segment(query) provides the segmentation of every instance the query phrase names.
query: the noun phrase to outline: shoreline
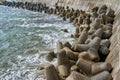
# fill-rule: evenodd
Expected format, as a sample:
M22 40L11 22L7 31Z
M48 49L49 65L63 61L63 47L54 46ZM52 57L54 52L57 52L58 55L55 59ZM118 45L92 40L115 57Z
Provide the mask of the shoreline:
M70 59L73 58L71 59L76 59L72 57L77 55L78 57L78 53L74 53L77 52L79 52L89 50L90 53L91 53L95 53L96 54L96 51L93 48L97 48L97 50L99 49L98 45L99 45L101 41L98 37L103 37L101 38L105 39L109 38L110 37L112 33L110 34L109 35L110 31L104 33L104 37L101 36L102 29L99 29L99 28L95 30L95 34L93 33L94 35L90 37L92 38L89 42L89 39L86 43L85 41L87 40L86 36L84 36L85 35L87 35L86 30L88 33L89 28L92 28L88 26L90 25L90 19L88 14L88 19L85 19L83 22L88 25L83 25L82 29L83 28L85 27L85 30L82 30L78 28L76 28L76 33L70 36L76 38L80 37L79 38L78 40L80 40L79 44L90 43L90 45L82 45L83 46L86 46L86 49L85 47L83 49L81 46L81 45L77 45L75 43L74 47L71 43L70 45L69 42L63 43L63 45L62 44L61 42L59 45L58 45L60 49L62 49L62 46L63 48L63 50L59 50L58 51L58 55L60 52L60 55L59 56L57 55L53 53L55 52L51 52L48 54L48 58L51 57L55 57L57 56L57 58L61 55L61 57L63 53L65 56L65 51L67 54L67 51L73 54L70 54L70 57L69 56L69 54L67 55L69 58ZM58 11L57 11L53 14L56 14L61 16L62 18L63 16L63 20L64 20L68 19L65 16L64 8L63 7L63 11L59 11L59 7L59 6L57 7L56 5L56 11L58 8ZM65 74L64 74L64 69L63 71L63 72L60 72L62 70L61 69L60 67L60 71L59 70L58 68L58 71L59 73L61 73L63 78L65 76L67 75L67 78L69 73L67 72L68 70L66 72L66 68L69 66L66 67L67 66L63 65L64 62L61 62L61 59L60 59L60 63L61 63L60 66L61 66L62 63L62 65L63 70L65 67ZM55 10L52 8L48 9L50 8L44 4L43 3L43 7L41 8L45 8L45 13L52 14ZM100 53L106 54L110 53L109 52L109 49L106 48L101 47L100 51L101 49ZM99 61L98 55L94 55L95 54L92 55L90 54L91 56L90 58L94 61L97 62L95 61ZM76 27L76 22L78 22L78 20L77 19L71 20L74 18L70 18L71 19L70 23L71 21ZM96 24L99 25L99 19L96 19L92 21L94 22L96 21L97 23ZM73 10L72 12L76 11L75 16L77 17L77 15L78 11L77 10ZM78 60L76 64L80 67L78 68L83 68L78 65L82 63L79 63L79 62ZM35 10L36 12L37 8L36 8L31 9L34 11ZM47 80L52 80L52 79L48 79L51 78L50 76L46 76L49 77ZM113 23L114 19L108 22ZM101 51L105 48L105 53ZM82 72L84 72L88 74L90 72L84 71ZM78 73L74 72L77 76L77 73L80 77L81 75L81 74L79 75ZM110 44L106 45L108 46L104 45L109 48ZM52 67L52 68L54 67L50 65L50 66L45 69ZM69 7L68 7L65 9L68 10L69 13ZM86 14L87 13L83 11L82 14ZM83 55L81 55L81 59L82 58L84 59ZM108 71L111 71L111 67L109 66L106 67L110 67L110 70ZM47 72L45 73L49 75L49 72ZM69 18L71 16L68 15L67 17ZM115 16L113 15L109 15L113 17ZM106 44L108 43L105 43L104 42L104 40L103 43L103 44ZM107 63L104 65L109 65L111 64L107 64ZM68 62L66 63L65 61L65 65L66 64L68 64ZM63 12L62 15L59 14L61 14L61 12L62 12ZM106 28L109 30L109 29L111 30L110 28ZM66 32L66 30L62 30L65 32ZM68 78L67 80L72 80ZM111 78L109 79L107 80L109 80L113 79ZM78 23L77 26L80 26ZM92 49L91 50L91 46L92 44ZM26 7L22 7L23 9ZM60 10L62 10L62 6L61 8ZM103 24L107 24L105 23L103 22ZM81 32L79 35L80 30L81 31ZM83 36L81 38L81 35L83 35ZM84 65L85 66L86 66L85 62ZM110 14L113 13L112 11ZM90 41L94 40L93 41L93 42ZM57 74L56 77L58 77ZM93 77L89 78L92 79L92 78ZM113 25L108 25L111 26ZM95 39L93 38L96 37ZM68 47L67 49L65 48ZM88 56L88 53L86 53L87 54ZM66 61L67 61L68 60L64 60ZM55 79L58 80L60 79ZM95 26L95 24L93 25ZM90 34L92 34L91 32ZM108 40L109 41L108 44L110 41ZM107 49L107 53L106 52ZM59 66L57 67L59 68ZM55 71L54 73L56 73ZM41 13L41 10L40 11ZM96 18L96 15L95 16ZM107 38L106 37L107 35ZM76 69L75 70L76 72ZM91 75L91 72L90 73ZM53 78L54 80L54 77ZM93 78L94 80L94 77Z

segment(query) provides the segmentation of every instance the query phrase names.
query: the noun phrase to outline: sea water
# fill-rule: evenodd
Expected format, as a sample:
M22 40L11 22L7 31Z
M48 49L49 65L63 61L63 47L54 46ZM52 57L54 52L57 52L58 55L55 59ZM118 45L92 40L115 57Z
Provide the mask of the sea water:
M45 66L49 64L56 64L56 59L54 59L51 63L46 61L45 58L46 55L48 51L53 49L56 50L56 43L59 41L65 42L66 41L72 42L73 40L74 39L70 38L70 34L73 33L75 28L70 24L69 25L69 21L63 21L62 18L61 18L57 16L45 14L44 13L34 12L26 10L13 8L0 5L0 80L44 80L44 74L43 76L44 70L40 70L41 65L42 66ZM68 29L68 33L62 32L61 29Z

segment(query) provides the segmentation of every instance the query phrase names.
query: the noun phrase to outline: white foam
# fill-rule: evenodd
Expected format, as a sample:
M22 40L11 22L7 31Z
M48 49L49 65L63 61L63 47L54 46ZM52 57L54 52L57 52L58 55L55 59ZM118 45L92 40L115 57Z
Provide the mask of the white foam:
M4 33L3 32L3 30L0 30L0 34Z
M45 80L43 74L43 70L42 70L37 69L41 66L45 66L49 64L53 64L56 65L57 61L55 58L52 62L45 61L45 57L48 51L40 51L40 50L33 47L32 48L28 48L30 45L30 47L38 44L40 45L39 42L35 41L32 42L36 42L32 45L26 44L28 49L23 53L20 54L22 55L17 55L16 57L10 58L5 62L7 63L0 63L3 64L8 64L6 65L10 68L0 68L0 80ZM38 14L38 16L37 18L35 17L31 18L33 16L37 16L38 13L31 12L30 15L31 17L29 18L30 17L18 18L13 18L8 20L11 21L18 20L23 22L23 24L18 24L15 26L20 27L28 28L32 29L31 28L35 29L36 27L39 28L34 31L36 32L27 32L27 33L26 37L34 35L33 34L39 38L37 39L41 38L45 43L45 50L48 49L56 49L56 44L58 41L62 41L62 42L66 41L70 41L70 43L73 39L70 38L70 33L74 33L74 30L72 29L76 29L70 24L68 24L68 21L62 21L62 19L56 16L43 14L41 14L40 18ZM64 28L68 29L69 33L65 33L59 30L62 29L66 29ZM8 42L3 48L5 48L9 47L9 46ZM40 20L43 20L43 22L39 23ZM33 41L28 41L28 43L33 43L31 42ZM0 31L1 34L3 32L1 31ZM38 22L35 21L39 20L38 21ZM40 48L42 46L41 44ZM17 50L19 50L18 48Z

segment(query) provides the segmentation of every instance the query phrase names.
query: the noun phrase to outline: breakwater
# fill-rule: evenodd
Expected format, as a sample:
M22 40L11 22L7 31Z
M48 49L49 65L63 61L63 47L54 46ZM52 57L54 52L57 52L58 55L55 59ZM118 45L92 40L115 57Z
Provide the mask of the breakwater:
M64 20L67 18L63 17L63 21ZM78 36L79 36L77 33L76 38ZM111 20L110 23L112 23ZM77 21L76 19L75 22ZM77 30L75 31L77 32ZM59 13L58 14L59 16ZM64 15L64 14L63 13L63 15ZM96 19L96 21L97 21L97 20ZM73 36L74 38L74 35ZM79 52L79 49L78 50Z

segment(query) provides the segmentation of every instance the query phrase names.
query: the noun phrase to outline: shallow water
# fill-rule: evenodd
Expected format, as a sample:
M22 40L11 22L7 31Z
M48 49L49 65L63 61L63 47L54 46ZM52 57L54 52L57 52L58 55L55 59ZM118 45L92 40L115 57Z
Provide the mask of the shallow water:
M18 9L2 6L0 6L0 80L44 80L43 74L43 70L39 70L40 66L43 66L48 64L50 63L45 60L45 56L48 50L55 49L56 49L56 42L61 41L68 41L72 42L73 40L74 39L70 38L70 33L75 33L74 32L74 27L67 21L63 22L61 18L53 15L43 14L44 13L33 12L26 10ZM61 29L65 29L63 28L67 28L69 32L69 33L65 33L61 31L59 30ZM56 62L56 60L55 60L51 63L55 64Z

